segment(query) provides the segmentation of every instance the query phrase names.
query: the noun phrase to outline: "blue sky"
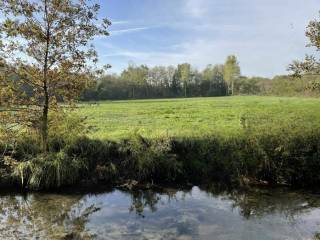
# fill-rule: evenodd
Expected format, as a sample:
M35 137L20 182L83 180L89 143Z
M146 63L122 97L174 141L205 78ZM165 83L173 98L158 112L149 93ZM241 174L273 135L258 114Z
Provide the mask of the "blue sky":
M114 67L109 71L118 73L127 66L129 62L151 66L158 65L174 65L185 62L189 62L200 70L208 64L223 63L227 55L234 54L238 57L243 75L251 76L256 75L269 77L285 73L288 65L293 59L303 58L308 51L305 47L307 40L304 34L305 28L309 21L317 17L320 9L320 0L100 0L102 16L108 17L113 23L110 29L111 36L96 39L95 44L99 53L101 64L109 63Z

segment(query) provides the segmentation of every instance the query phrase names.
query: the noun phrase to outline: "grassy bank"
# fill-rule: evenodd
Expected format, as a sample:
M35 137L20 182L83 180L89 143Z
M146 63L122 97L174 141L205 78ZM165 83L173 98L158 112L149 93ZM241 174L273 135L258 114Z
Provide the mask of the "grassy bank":
M2 182L17 185L31 189L46 189L82 183L118 184L131 180L162 184L179 183L184 184L189 183L194 184L216 182L227 184L285 184L302 187L312 187L320 185L320 108L318 99L250 97L236 97L232 98L210 98L121 102L108 102L95 105L84 104L79 110L80 114L88 116L87 122L96 128L86 136L75 136L77 122L65 120L65 126L58 126L50 137L50 153L42 155L36 138L29 136L22 137L15 147L0 145L0 154L6 148L10 156L1 161Z

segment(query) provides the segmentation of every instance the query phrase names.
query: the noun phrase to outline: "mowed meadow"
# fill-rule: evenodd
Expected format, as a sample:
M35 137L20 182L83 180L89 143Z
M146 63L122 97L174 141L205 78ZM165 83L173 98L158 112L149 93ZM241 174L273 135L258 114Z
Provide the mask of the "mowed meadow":
M85 117L90 129L88 136L94 139L107 140L119 140L128 138L133 134L138 134L144 137L151 138L173 137L176 138L205 138L214 135L225 137L232 137L253 131L257 133L285 131L312 131L320 128L320 99L314 98L288 97L237 96L233 97L199 98L164 99L146 100L110 101L83 103L77 110L81 117Z

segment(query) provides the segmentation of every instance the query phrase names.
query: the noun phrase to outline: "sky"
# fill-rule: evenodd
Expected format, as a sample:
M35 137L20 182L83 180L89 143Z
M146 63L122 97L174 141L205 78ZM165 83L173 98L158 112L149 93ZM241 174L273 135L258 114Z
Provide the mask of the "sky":
M119 73L130 63L145 64L151 67L157 65L175 65L187 62L201 70L208 64L216 64L223 63L228 55L235 54L239 60L242 74L248 76L260 76L269 77L287 73L286 68L294 59L302 59L306 53L313 51L304 47L308 43L304 33L308 22L318 17L320 9L320 0L100 0L101 7L101 16L107 17L113 23L109 30L110 37L99 37L94 41L100 57L100 63L113 65L110 72Z

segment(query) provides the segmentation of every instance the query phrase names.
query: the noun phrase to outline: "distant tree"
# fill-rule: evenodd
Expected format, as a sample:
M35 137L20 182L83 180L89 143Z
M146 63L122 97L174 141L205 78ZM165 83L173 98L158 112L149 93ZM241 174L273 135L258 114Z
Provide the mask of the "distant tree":
M106 19L98 20L99 5L87 0L0 0L0 13L4 19L0 24L0 60L2 69L0 78L2 106L9 111L14 110L14 114L2 110L0 119L17 122L22 125L36 122L40 122L39 127L43 147L43 151L47 151L48 133L48 114L50 110L58 109L57 97L67 103L72 103L89 84L95 71L93 67L97 60L97 54L90 42L96 35L108 35L107 28L111 23ZM25 85L32 89L32 97L26 96Z
M243 76L241 76L235 83L234 90L236 94L243 95L255 95L260 93L260 89L259 82L263 80L260 78L254 77L250 78Z
M226 92L226 87L227 87L226 83L224 79L224 65L220 64L217 64L213 66L213 86L213 92L211 95L223 96Z
M202 77L201 72L200 72L196 69L192 69L190 78L191 76L189 87L189 96L196 97L196 96L200 96L202 95L201 90L201 85L203 80Z
M315 76L308 76L295 77L288 75L283 75L279 76L275 76L272 80L264 81L260 86L260 90L267 94L282 96L298 96L315 95L317 92L309 87L307 86L311 86L315 79Z
M173 93L172 88L174 84L175 67L171 66L167 67L161 66L157 66L150 68L144 65L138 66L130 64L120 75L114 74L108 74L101 77L97 80L96 85L91 88L86 90L81 97L81 100L87 101L94 100L119 99L142 98L151 98L174 97L179 96L174 94Z
M172 89L174 78L175 73L176 69L174 66L168 66L166 69L166 79L168 80L166 80L168 84L168 89L165 91L167 91L166 96L172 97L171 89Z
M121 75L107 75L99 79L97 88L87 91L83 99L88 100L122 99L135 98L144 98L185 97L212 96L225 96L227 92L227 85L224 80L225 68L223 64L209 65L201 72L188 64L180 64L177 68L172 66L167 67L163 66L156 66L149 68L144 65L138 66L131 64L124 70ZM275 77L275 82L270 79L255 77L250 78L243 76L237 74L234 83L233 90L233 94L243 94L247 95L256 94L268 94L285 95L302 94L296 90L300 87L299 82L289 89L287 86L287 78L281 77L279 82Z
M183 64L178 65L177 72L178 73L178 77L180 80L181 83L182 81L183 87L184 97L187 97L187 92L188 86L190 82L192 76L191 73L191 65L187 63L183 63Z
M133 99L136 98L136 90L144 88L145 92L144 94L146 98L148 94L148 67L145 65L137 66L133 64L129 64L128 68L124 70L121 74L121 78L122 78L130 82L131 88L131 96Z
M320 83L319 79L320 73L320 60L319 56L311 55L306 55L304 61L293 61L293 63L289 65L288 70L292 73L294 77L313 76L314 76L314 80L309 86L311 89L319 91L320 89ZM310 21L307 27L306 31L306 35L309 40L307 47L311 47L315 49L318 54L320 50L320 19L316 19L311 21Z
M96 88L96 95L99 100L116 99L125 99L129 97L130 95L130 85L127 81L123 79L118 77L118 75L112 74L113 75L108 74L100 78L98 84Z
M129 64L128 68L122 71L121 76L120 75L121 79L122 79L130 83L131 93L131 98L135 98L135 93L136 83L134 79L134 75L133 72L134 66L131 64Z
M210 65L206 65L208 66L202 71L202 77L201 92L203 96L209 96L212 91L213 87L213 77L214 79L213 72L213 67L210 63Z
M138 79L140 79L140 81L138 81L139 85L143 88L144 94L146 98L149 97L149 91L148 76L149 69L148 66L144 65L141 65L137 70Z
M163 96L164 90L165 92L166 72L166 68L162 66L156 66L154 67L149 69L148 74L148 84L153 90L151 95L155 95L160 97Z
M225 84L223 76L224 72L224 68L223 65L208 65L202 72L201 92L203 96L218 96L225 95L226 91L225 88Z
M174 72L174 68L173 71L169 71L171 69L163 66L156 66L150 69L149 68L148 79L148 84L150 87L153 93L151 95L154 97L165 97L170 95L169 90L170 90L170 86Z
M163 85L164 85L165 69L165 67L160 66L156 66L154 67L149 69L148 74L148 83L150 86L159 87Z
M174 97L179 97L182 90L181 88L182 84L181 82L180 71L179 73L178 69L175 69L171 84L170 88L171 90L171 95Z
M224 80L226 81L228 88L228 94L234 95L234 83L239 79L240 75L240 67L237 59L236 56L232 55L228 56L226 61L224 65Z

